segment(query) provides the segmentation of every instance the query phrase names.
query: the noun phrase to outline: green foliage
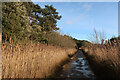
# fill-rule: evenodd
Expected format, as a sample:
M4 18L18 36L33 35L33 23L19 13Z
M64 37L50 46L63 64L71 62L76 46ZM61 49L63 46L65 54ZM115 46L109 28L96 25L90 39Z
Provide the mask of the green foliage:
M10 3L5 2L3 3L2 4L2 26L3 40L5 40L5 36L7 35L8 39L11 37L12 37L14 41L15 38L20 39L22 39L26 37L27 37L28 34L27 33L31 32L30 31L30 24L29 26L30 22L29 22L30 20L27 16L26 9L22 2L14 2L16 3L12 2L8 2ZM25 33L27 34L25 35L24 35Z
M1 27L2 23L2 13L1 15L2 11L2 3L0 1L0 34L2 31L2 25Z
M116 37L112 37L110 40L110 41L112 44L120 42L120 36Z
M86 46L86 47L90 45L91 44L93 44L85 40L78 40L74 38L72 39L76 42L77 46L76 47L77 49L82 46Z
M56 32L49 32L48 34L47 32L46 38L47 36L48 44L51 44L55 46L59 46L67 48L75 47L76 45L76 44L71 37L70 37L66 35L60 35L60 33Z
M27 9L27 11L30 17L31 21L31 25L36 25L36 24L42 27L41 30L44 31L49 31L58 30L60 29L56 27L57 25L56 26L57 20L60 20L61 16L58 15L58 11L57 13L56 10L51 4L51 6L47 5L45 5L45 8L41 8L37 3L36 5L30 2L26 3L26 1L24 4Z
M61 19L61 15L60 17L59 14L56 10L52 5L45 5L45 8L41 8L38 4L34 4L33 2L4 2L2 6L2 20L2 28L3 32L2 38L3 36L3 41L5 41L7 35L7 40L11 39L9 38L11 37L14 42L16 42L20 40L25 42L28 41L33 40L31 41L37 42L49 44L56 46L59 46L67 48L70 47L75 47L75 43L70 36L64 35L59 34L61 33L56 32L56 30L59 30L56 23L58 22L56 21Z

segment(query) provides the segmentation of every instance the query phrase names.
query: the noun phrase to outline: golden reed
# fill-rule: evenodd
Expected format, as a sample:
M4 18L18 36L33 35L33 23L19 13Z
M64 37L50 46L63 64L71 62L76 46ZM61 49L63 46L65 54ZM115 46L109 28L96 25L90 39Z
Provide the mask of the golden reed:
M10 40L9 42L4 42L2 45L2 69L3 67L2 72L2 77L5 78L43 78L48 76L54 73L54 72L59 65L60 67L61 62L62 62L66 59L67 59L69 54L74 54L76 51L77 50L73 48L69 49L65 49L60 47L57 47L49 45L45 45L38 43L36 44L32 42L29 42L25 44L23 44L19 42L15 44Z
M120 43L119 42L112 45L110 44L101 45L101 44L96 45L98 44L93 44L87 47L84 47L82 48L85 53L85 49L87 49L87 52L85 54L89 57L87 58L92 59L93 62L90 62L96 65L92 65L95 66L96 66L96 67L93 67L97 69L97 67L99 68L98 70L101 71L104 69L102 68L101 70L99 67L102 66L104 66L104 68L110 68L107 70L112 70L110 71L115 73L108 73L110 74L114 74L116 78L119 78L120 70ZM107 74L104 74L104 72L101 73L105 75ZM101 65L99 66L97 66L98 65L96 64ZM110 77L109 75L108 77Z

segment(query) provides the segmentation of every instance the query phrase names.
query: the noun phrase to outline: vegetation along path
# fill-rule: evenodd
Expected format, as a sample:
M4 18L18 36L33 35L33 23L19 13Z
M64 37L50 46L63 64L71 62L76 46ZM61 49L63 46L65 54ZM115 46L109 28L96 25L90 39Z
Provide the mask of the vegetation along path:
M86 58L81 50L77 50L79 51L75 54L77 55L74 55L71 59L71 61L67 64L64 65L62 70L58 76L56 77L61 78L81 78L88 79L88 78L92 80L96 79L95 78L95 76L89 65L88 60L87 62Z

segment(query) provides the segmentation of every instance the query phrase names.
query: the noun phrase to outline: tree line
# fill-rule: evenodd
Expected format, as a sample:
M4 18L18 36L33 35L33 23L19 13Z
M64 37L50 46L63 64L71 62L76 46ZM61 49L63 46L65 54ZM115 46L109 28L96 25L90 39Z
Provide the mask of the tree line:
M53 5L46 5L44 6L46 7L42 8L37 4L32 3L34 2L6 2L2 3L2 37L3 43L6 39L8 42L10 38L14 41L12 42L17 42L19 40L31 40L37 42L51 44L65 47L64 46L68 47L69 46L68 44L72 44L70 45L71 47L75 46L75 42L72 39L72 37L64 35L60 35L57 31L60 29L57 26L57 21L61 19L62 18L61 14L60 16L58 11L57 13L57 9L54 8ZM67 44L65 44L66 41Z

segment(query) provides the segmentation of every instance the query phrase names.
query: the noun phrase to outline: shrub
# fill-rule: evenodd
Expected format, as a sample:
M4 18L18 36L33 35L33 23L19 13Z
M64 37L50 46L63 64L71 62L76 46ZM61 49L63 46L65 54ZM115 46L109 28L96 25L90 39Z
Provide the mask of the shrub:
M61 35L57 32L50 32L46 34L46 39L47 37L48 44L51 44L55 46L59 46L67 48L75 47L76 45L72 38L66 35Z

